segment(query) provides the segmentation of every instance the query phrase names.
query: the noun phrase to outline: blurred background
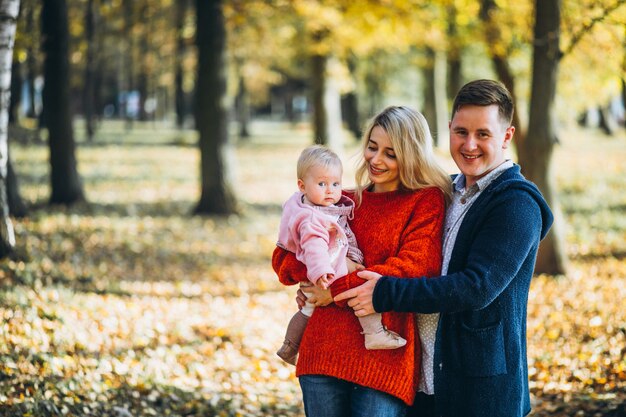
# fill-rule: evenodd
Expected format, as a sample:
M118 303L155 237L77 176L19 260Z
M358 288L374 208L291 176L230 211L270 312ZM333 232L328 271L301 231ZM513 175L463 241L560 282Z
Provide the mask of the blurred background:
M274 356L295 306L293 289L280 286L270 266L283 201L296 190L295 163L300 150L311 143L327 144L343 157L345 185L352 186L361 130L369 118L389 104L408 105L422 112L429 122L439 160L451 174L457 170L448 153L448 124L451 102L461 85L476 78L500 79L514 95L516 132L510 157L522 166L522 173L539 186L558 219L541 246L529 301L529 365L534 416L626 416L626 316L621 301L626 298L626 129L624 111L626 92L626 0L430 0L195 0L1 0L0 5L0 111L0 257L0 415L145 416L149 415L302 416L300 391L293 369Z

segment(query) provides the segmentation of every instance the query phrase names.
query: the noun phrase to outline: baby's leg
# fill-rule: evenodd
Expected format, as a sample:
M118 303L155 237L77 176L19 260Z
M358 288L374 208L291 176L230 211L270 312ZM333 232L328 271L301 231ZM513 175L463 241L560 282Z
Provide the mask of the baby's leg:
M297 360L299 345L308 321L314 310L315 306L307 301L304 307L292 317L288 325L283 344L276 354L286 362L295 365Z
M365 346L367 350L390 349L395 349L406 345L406 340L394 332L386 329L382 324L382 315L379 313L375 313L359 318L359 320L362 327L365 340Z

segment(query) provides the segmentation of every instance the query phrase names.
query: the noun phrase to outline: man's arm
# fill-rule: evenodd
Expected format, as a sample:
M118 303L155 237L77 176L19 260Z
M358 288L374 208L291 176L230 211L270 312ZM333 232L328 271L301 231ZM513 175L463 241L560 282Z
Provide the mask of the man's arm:
M428 313L441 312L453 312L471 310L478 310L487 306L505 289L516 275L531 251L539 244L541 226L541 213L536 201L527 192L519 191L503 199L488 212L472 240L464 268L455 273L431 279L420 278L411 280L401 280L390 277L380 277L373 294L373 306L378 312L391 311Z

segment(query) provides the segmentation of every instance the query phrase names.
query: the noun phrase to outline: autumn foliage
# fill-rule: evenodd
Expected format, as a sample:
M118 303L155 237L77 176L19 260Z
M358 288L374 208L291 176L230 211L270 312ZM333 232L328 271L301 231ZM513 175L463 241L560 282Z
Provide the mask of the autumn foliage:
M311 137L306 127L256 122L254 138L234 148L238 169L235 185L244 210L240 217L199 217L190 215L199 189L197 181L198 154L192 131L185 135L148 125L123 134L122 125L107 125L96 145L81 147L78 156L89 203L68 208L48 207L47 156L44 145L13 146L12 153L24 197L32 205L30 217L14 220L18 242L17 254L0 265L0 415L58 416L302 416L301 395L292 367L281 362L274 353L280 344L285 325L295 309L294 289L281 287L270 267L270 255L274 247L282 201L295 190L295 158ZM567 218L567 252L572 261L571 272L561 277L537 276L532 283L528 312L529 364L534 416L626 416L626 271L626 180L622 172L626 151L624 135L610 139L579 131L567 131L556 151L554 165L560 199ZM349 157L357 150L351 146L344 155L348 183L354 165ZM445 151L438 152L443 162L452 169Z

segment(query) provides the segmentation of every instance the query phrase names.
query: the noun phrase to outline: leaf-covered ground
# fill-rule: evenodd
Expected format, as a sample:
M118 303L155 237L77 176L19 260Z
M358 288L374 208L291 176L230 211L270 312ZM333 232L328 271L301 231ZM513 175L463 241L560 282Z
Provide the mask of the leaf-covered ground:
M286 323L295 309L294 289L279 286L270 266L282 201L294 191L295 159L311 135L304 127L260 122L253 125L254 138L232 149L237 168L234 179L241 202L241 216L217 217L194 217L189 214L198 198L198 154L193 133L179 134L157 125L137 126L129 134L121 125L107 124L95 144L79 144L79 166L89 203L67 209L47 206L48 188L47 148L41 145L12 145L12 157L21 182L21 191L31 210L28 218L14 220L19 248L14 258L0 262L0 416L302 416L301 395L292 367L284 364L273 354L281 342ZM554 168L567 227L567 251L572 261L570 273L558 278L539 276L533 280L529 303L529 360L534 416L626 416L626 263L626 181L622 162L626 159L626 137L606 138L587 132L567 132L555 156ZM351 144L345 152L346 182L350 183L355 147ZM442 162L453 169L445 151L441 151Z

